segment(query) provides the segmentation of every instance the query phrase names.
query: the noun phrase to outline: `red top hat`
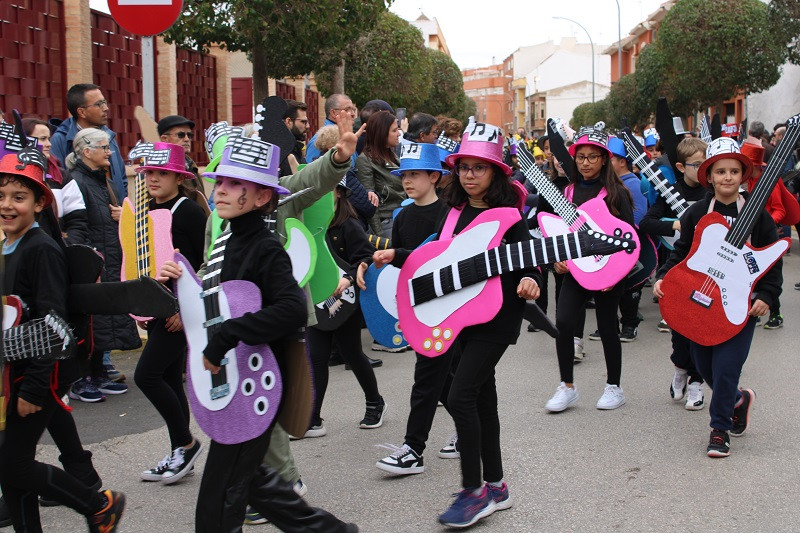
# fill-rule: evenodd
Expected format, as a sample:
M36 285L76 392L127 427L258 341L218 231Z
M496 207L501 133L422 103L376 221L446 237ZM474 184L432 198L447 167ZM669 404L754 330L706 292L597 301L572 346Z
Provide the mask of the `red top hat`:
M740 148L741 153L750 159L754 167L766 167L766 163L764 161L765 148L761 145L748 142L744 142Z
M186 178L193 179L196 177L193 173L186 170L185 151L183 147L175 144L160 142L152 143L151 152L144 156L145 161L143 166L136 168L136 173L142 173L147 170L162 170L176 173L182 175Z
M0 160L0 175L7 174L24 177L31 181L40 188L43 194L44 204L45 208L52 204L54 200L53 194L49 187L45 184L44 180L46 161L43 154L35 149L23 149L21 151L3 156ZM44 165L42 167L38 158L44 159Z
M728 137L720 137L711 142L706 151L706 160L702 163L698 169L698 181L705 187L711 187L707 178L707 173L713 164L720 159L729 158L735 159L741 162L743 166L743 173L742 182L746 183L752 175L753 169L753 163L749 157L741 153L740 149L736 141Z

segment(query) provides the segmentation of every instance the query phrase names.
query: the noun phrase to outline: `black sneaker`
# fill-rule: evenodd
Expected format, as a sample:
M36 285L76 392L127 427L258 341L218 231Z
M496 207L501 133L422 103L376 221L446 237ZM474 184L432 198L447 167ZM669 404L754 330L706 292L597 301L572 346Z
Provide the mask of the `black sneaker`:
M169 464L169 468L162 474L161 483L166 485L174 483L180 480L190 471L203 449L201 442L195 438L195 444L191 447L187 449L183 447L179 447L173 450L172 457Z
M537 328L532 324L534 323L529 323L527 327L527 332L537 332L541 330Z
M800 290L800 282L799 282L794 285L795 290Z
M363 429L371 429L380 427L383 422L383 418L388 408L388 407L383 398L378 402L367 402L365 416L359 424L359 427Z
M623 327L621 333L619 334L619 338L621 342L633 342L637 337L638 331L636 327Z
M742 436L746 431L749 424L750 412L754 403L756 394L750 389L740 389L742 396L742 403L739 407L735 407L732 420L733 422L733 427L730 432L731 435L737 437Z
M424 472L424 464L423 457L415 452L409 445L405 444L401 447L395 448L392 454L376 462L376 467L387 472L403 475L416 474Z
M769 319L763 327L766 329L778 329L782 327L784 321L782 315L778 313L771 314Z
M728 432L716 429L712 429L709 442L707 449L707 453L708 457L717 458L726 457L730 455L730 442Z
M123 514L125 506L125 495L120 492L114 492L106 489L103 493L107 500L107 504L102 510L95 514L87 517L88 524L90 533L113 533L116 531Z
M596 330L592 333L588 335L589 340L597 341L601 340L601 336L599 330L600 329Z
M0 496L0 527L6 527L12 525L12 520L3 496Z

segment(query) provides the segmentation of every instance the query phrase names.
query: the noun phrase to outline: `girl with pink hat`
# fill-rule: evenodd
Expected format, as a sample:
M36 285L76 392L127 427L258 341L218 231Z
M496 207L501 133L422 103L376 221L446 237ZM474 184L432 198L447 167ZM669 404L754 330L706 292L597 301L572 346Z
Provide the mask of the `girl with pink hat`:
M453 377L448 400L448 407L456 426L460 456L463 490L457 493L455 501L439 518L440 522L449 527L467 527L498 510L511 508L511 500L504 478L499 437L500 433L495 378L495 367L510 344L515 344L520 332L524 301L538 298L541 277L538 268L501 275L503 304L496 316L488 322L465 328L460 335L461 359ZM470 123L465 131L458 152L447 157L447 164L455 168L454 180L444 189L443 199L450 209L445 220L441 221L437 234L449 238L462 231L480 215L495 208L518 207L519 196L509 180L511 168L503 162L503 137L498 127L482 123ZM505 242L510 243L531 240L527 227L521 217L504 235ZM378 268L394 258L394 249L375 252L373 259Z
M189 408L182 381L183 363L187 345L179 315L164 319L152 319L144 325L148 332L148 339L136 367L134 378L136 384L157 410L166 423L170 439L169 453L155 466L142 472L141 479L169 484L177 482L190 471L202 450L201 442L193 436L189 428ZM172 245L186 257L196 270L203 263L204 235L206 214L197 203L188 199L183 184L184 180L195 178L194 174L186 170L184 148L174 144L158 142L152 145L153 153L159 153L166 161L155 162L153 157L145 158L145 164L135 170L143 174L150 197L149 210L168 209L172 212L171 227Z
M593 297L595 302L597 323L601 338L606 362L607 378L604 392L595 406L599 409L616 409L625 403L624 393L620 386L621 366L621 344L618 334L617 310L624 287L624 281L601 291L590 291L582 287L569 272L567 264L562 262L554 264L555 272L565 274L559 295L556 318L559 334L556 340L556 345L561 381L555 393L545 406L549 412L561 412L575 403L580 397L574 384L573 373L577 327L576 317L583 315L586 299ZM576 135L576 141L568 149L575 162L564 194L576 207L596 197L602 197L613 216L633 225L633 212L631 195L615 173L610 162L611 154L608 148L608 134L593 128L582 128Z

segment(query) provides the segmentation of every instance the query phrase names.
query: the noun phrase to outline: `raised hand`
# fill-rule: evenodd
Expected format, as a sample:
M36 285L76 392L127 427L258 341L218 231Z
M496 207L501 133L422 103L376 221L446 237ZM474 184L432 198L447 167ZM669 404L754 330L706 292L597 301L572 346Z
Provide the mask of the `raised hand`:
M335 162L341 164L347 162L355 152L356 146L358 139L366 129L366 124L363 124L355 134L353 131L354 117L349 114L345 113L339 115L337 124L339 131L339 140L335 146L336 150L333 156Z

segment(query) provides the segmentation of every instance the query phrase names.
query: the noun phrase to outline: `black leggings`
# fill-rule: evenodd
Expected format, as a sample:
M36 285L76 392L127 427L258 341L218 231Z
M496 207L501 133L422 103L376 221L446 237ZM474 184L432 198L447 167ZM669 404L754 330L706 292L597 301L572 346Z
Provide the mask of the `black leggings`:
M552 273L555 281L555 298L556 310L558 306L559 294L563 281L564 275L556 273L551 266L546 266L541 268L542 276L542 283L540 287L540 297L535 302L542 310L546 314L548 309L549 295L549 273Z
M496 343L473 339L461 340L461 358L453 376L448 402L449 411L454 420L458 436L462 477L462 487L466 489L476 489L482 486L482 479L491 482L500 481L503 477L498 410L498 403L495 376L495 367L509 345L504 343Z
M619 283L607 292L583 289L568 272L565 276L561 289L556 316L556 325L559 331L559 335L556 340L556 348L561 378L564 383L573 383L574 347L573 337L576 336L576 317L585 316L585 302L590 296L594 297L597 323L601 338L606 362L608 384L619 385L620 381L622 361L621 346L618 333L617 311L624 284Z
M365 395L366 401L371 402L380 401L380 396L374 371L361 346L361 313L356 312L335 331L322 331L314 327L307 328L307 339L312 363L315 395L315 403L311 421L312 426L321 424L321 409L328 383L329 370L328 363L330 356L332 340L335 339L339 347L341 356L351 368Z
M172 333L165 330L165 319L155 319L148 330L148 340L142 352L134 374L134 381L157 410L167 424L172 449L188 445L194 440L189 428L190 412L182 380L182 374L185 367L186 339L182 330Z
M49 500L53 500L71 508L83 515L89 515L99 511L104 503L100 494L71 475L58 468L35 460L37 443L56 409L60 409L52 395L48 395L43 403L41 411L21 418L17 412L17 393L11 395L7 411L7 421L3 442L0 446L0 485L16 531L30 533L41 532L38 496L42 496Z

